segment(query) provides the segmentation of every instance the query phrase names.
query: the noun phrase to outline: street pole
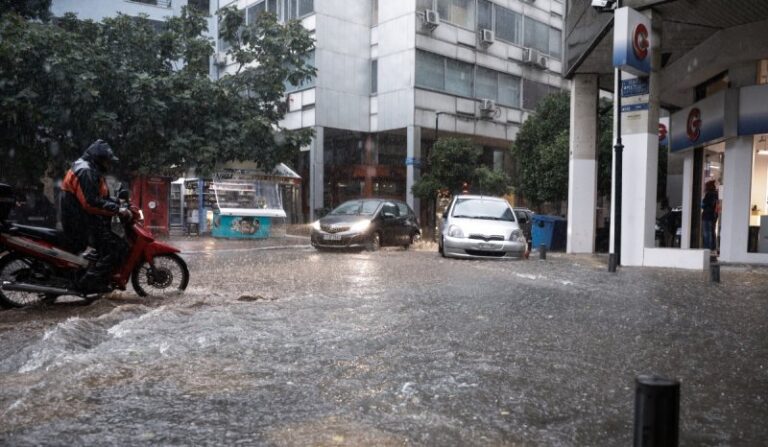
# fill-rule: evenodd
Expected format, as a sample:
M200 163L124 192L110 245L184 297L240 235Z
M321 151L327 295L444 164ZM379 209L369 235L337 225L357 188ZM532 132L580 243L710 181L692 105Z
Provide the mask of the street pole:
M622 76L622 70L616 67L615 72L616 79L615 98L615 111L617 123L616 128L616 143L614 146L614 181L613 212L614 216L613 221L614 237L613 252L609 254L609 262L608 269L610 273L615 273L619 265L621 265L621 220L622 198L622 173L623 153L621 115L622 101L621 102ZM617 0L616 9L621 8L621 0ZM614 22L614 33L615 31L615 24Z

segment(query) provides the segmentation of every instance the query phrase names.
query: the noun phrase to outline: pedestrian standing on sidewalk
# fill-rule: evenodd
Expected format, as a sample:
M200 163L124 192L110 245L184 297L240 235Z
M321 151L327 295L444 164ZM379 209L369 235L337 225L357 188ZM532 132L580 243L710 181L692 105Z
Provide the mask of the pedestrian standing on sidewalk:
M705 195L701 203L702 213L702 234L704 247L710 250L714 256L716 251L715 223L718 217L717 206L719 199L715 180L710 180L705 183Z

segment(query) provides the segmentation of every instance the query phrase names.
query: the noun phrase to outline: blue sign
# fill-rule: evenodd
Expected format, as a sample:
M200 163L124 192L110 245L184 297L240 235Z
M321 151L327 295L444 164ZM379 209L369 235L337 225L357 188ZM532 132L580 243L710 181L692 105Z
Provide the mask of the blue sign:
M627 112L631 112L644 110L648 110L650 108L649 107L648 103L642 103L640 104L636 104L626 105L622 106L621 113Z
M626 97L639 96L649 94L649 83L647 78L634 78L632 79L622 80L621 91L621 96Z
M245 239L261 239L268 238L270 234L271 224L271 218L262 216L241 216L223 215L215 213L211 233L215 237Z
M624 7L616 10L614 14L614 33L613 66L627 72L640 76L647 76L651 70L651 24L649 18L631 8Z
M419 158L411 157L407 157L405 161L406 166L413 166L419 168L421 167L422 163L421 159Z

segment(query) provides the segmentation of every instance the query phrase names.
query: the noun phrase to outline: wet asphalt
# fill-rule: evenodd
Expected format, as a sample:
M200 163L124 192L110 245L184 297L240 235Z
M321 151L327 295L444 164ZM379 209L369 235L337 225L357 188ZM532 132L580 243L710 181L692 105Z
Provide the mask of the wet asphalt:
M193 276L186 294L163 299L140 299L129 290L85 306L65 302L45 308L0 311L0 445L212 445L321 446L470 445L615 446L632 444L635 376L656 374L681 380L680 446L765 446L768 428L768 267L722 266L720 284L712 284L702 272L624 267L617 274L608 274L605 257L548 253L547 261L471 261L442 259L430 246L408 251L393 247L379 252L317 253L304 238L258 243L204 240L178 240Z

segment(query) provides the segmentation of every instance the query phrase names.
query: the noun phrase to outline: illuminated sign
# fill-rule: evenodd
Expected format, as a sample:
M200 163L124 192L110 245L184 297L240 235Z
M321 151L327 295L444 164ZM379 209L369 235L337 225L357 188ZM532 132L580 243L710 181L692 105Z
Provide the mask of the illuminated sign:
M640 76L647 76L651 70L651 36L650 32L651 26L649 18L631 8L625 7L616 10L614 16L614 43L613 66L627 72Z

